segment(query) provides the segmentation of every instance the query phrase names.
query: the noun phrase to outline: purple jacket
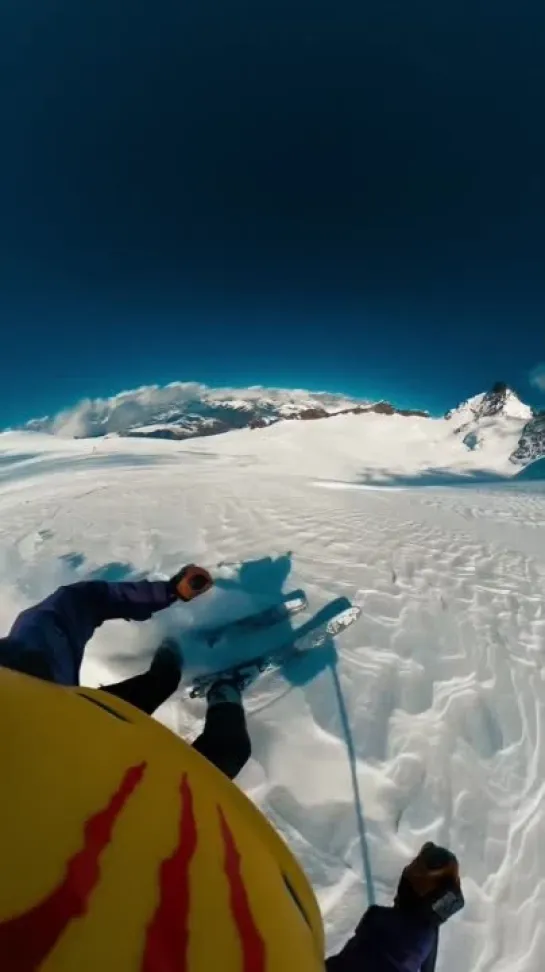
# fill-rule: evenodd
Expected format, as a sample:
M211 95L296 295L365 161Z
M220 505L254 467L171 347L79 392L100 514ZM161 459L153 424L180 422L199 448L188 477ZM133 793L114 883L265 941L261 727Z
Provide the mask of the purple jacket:
M326 960L326 972L434 972L438 942L438 933L435 927L429 923L422 924L413 916L407 915L398 908L389 907L372 906L364 914L352 937L339 954Z
M39 604L22 612L15 621L8 637L0 640L0 665L50 679L59 684L70 686L79 685L79 672L85 646L97 627L107 620L120 619L141 621L149 619L153 614L173 604L178 599L171 581L144 581L111 583L103 581L82 582L60 588Z

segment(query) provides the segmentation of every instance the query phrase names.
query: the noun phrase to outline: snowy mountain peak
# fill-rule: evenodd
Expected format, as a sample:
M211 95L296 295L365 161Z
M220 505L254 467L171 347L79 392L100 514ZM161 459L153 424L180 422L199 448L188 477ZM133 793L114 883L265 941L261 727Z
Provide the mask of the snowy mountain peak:
M531 407L522 402L518 395L503 382L497 382L490 391L475 396L460 404L454 409L447 412L445 418L454 422L457 428L461 430L467 425L485 418L500 416L507 418L528 421L533 417L533 411Z
M464 445L471 451L488 449L502 442L502 449L508 450L509 458L514 465L523 464L520 444L524 431L528 429L527 441L531 446L527 445L525 452L530 449L534 453L534 433L532 429L534 418L534 409L522 402L516 393L503 382L498 382L487 392L474 396L447 413L445 418L452 426L454 434L461 437Z
M215 434L241 428L265 426L286 418L319 418L357 407L362 407L370 403L338 394L300 390L266 389L258 386L245 389L214 389L198 383L175 382L163 387L147 386L131 391L126 391L107 399L84 400L72 408L55 415L31 421L24 427L26 431L41 432L72 438L93 438L110 434L175 439L184 439Z

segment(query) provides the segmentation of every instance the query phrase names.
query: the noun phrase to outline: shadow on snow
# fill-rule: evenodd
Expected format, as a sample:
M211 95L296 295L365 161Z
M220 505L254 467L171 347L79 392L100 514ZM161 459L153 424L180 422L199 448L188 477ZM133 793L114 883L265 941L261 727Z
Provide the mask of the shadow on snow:
M447 486L466 487L511 482L511 478L481 471L473 471L466 474L458 474L450 470L438 468L425 470L409 475L396 475L386 471L378 473L379 478L375 475L362 475L357 481L359 485L371 485L387 487L392 486L414 487L421 486L431 487L436 486L442 487Z
M292 687L303 687L326 669L330 669L348 760L352 786L357 828L361 850L363 874L367 890L368 905L375 904L376 898L365 820L358 779L356 750L348 713L338 671L338 655L333 636L327 635L319 646L302 652L300 657L291 658L280 669L285 680ZM288 553L277 558L264 558L242 564L236 580L217 580L217 587L226 590L243 589L246 593L257 598L254 610L259 611L263 606L263 596L272 604L285 599L289 591L284 588L292 568L292 554ZM304 645L304 639L308 636L310 645L313 636L319 633L340 612L350 607L352 603L346 598L336 598L327 604L306 622L295 627L291 618L282 625L286 645L295 638Z

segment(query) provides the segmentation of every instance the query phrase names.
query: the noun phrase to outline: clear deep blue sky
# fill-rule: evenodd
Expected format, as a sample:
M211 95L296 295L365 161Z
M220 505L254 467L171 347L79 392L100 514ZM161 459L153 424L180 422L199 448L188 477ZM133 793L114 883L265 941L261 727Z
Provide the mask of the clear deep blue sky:
M528 384L528 372L545 357L545 11L542 0L241 0L5 0L0 11L0 327L0 426L59 409L84 396L107 395L139 384L194 379L217 384L267 384L332 389L441 410L499 380L507 381L535 404L545 404L545 396Z

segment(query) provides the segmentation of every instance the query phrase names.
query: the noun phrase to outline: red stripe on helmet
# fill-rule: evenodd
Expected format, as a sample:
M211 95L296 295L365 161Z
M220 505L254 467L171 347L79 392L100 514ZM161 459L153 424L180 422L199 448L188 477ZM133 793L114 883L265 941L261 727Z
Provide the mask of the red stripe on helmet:
M180 810L178 843L173 855L162 863L160 871L160 901L147 933L142 972L186 972L188 965L190 890L189 870L191 861L197 848L198 836L193 805L193 796L185 774L180 785L181 810Z
M240 865L240 855L232 832L221 809L218 809L225 851L224 869L228 879L230 890L230 906L241 942L243 958L243 972L264 972L266 963L266 946L256 926L251 910L245 885L242 877Z
M0 969L4 972L35 972L52 950L70 922L86 913L91 895L100 878L99 858L111 840L114 825L127 802L141 781L147 764L143 763L128 770L117 790L106 807L88 819L84 826L84 846L68 861L64 879L47 898L22 915L0 922Z

